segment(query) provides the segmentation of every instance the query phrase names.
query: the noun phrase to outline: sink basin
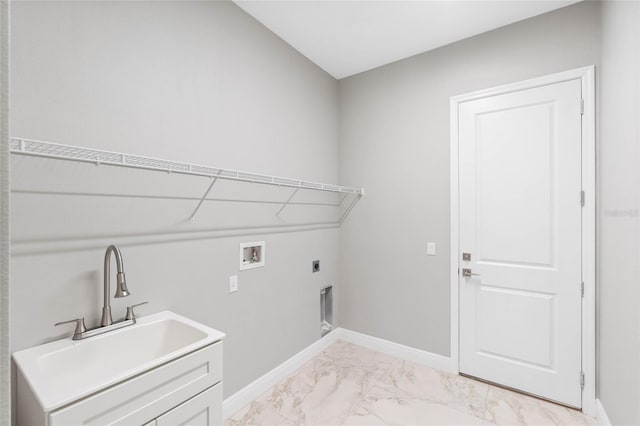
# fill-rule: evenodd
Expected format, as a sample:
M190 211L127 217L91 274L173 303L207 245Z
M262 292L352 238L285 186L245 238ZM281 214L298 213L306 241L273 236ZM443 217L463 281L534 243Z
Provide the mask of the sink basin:
M224 338L223 333L169 311L138 318L136 324L83 340L74 341L70 338L56 341L14 353L13 359L39 402L46 411L50 411L91 394Z

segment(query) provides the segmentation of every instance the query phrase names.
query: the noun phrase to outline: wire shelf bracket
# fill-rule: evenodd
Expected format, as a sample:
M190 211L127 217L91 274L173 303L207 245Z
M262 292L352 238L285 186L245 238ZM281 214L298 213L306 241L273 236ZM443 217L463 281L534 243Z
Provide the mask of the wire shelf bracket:
M217 181L219 176L215 176L210 184L204 194L199 201L196 207L192 213L189 219L190 223L195 223L195 218L198 211L209 194L212 188Z
M268 185L294 188L293 192L283 204L276 214L277 216L288 206L295 195L300 189L344 194L339 202L338 207L350 195L354 195L354 200L340 217L339 224L343 221L356 203L364 194L364 188L358 188L306 181L296 179L193 164L137 155L55 143L22 138L12 137L10 141L10 152L13 154L71 161L91 163L98 165L106 165L205 177L213 179L204 194L200 199L189 219L193 224L197 213L215 184L219 179Z
M279 216L280 214L291 201L296 194L300 188L295 188L294 190L289 197L281 207L276 214L276 216Z

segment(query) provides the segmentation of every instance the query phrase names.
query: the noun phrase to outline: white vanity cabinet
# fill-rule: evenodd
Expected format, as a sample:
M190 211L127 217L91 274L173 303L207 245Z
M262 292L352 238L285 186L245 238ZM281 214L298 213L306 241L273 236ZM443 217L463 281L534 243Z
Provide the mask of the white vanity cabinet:
M120 335L114 334L107 343L114 344L129 342L127 333L134 337L145 336L149 339L119 351L111 352L102 360L96 348L102 348L99 338L80 343L67 341L45 345L14 354L18 370L16 382L17 410L17 426L119 425L152 426L198 425L209 426L222 424L222 362L224 334L172 313L160 313L155 319L151 316ZM71 364L67 370L56 358L64 355L63 361L82 360L80 365ZM163 355L148 362L141 356L150 353ZM48 368L48 362L65 371L59 374ZM136 365L135 369L123 369L122 365ZM138 327L143 331L138 335L134 327ZM120 374L111 374L110 369Z
M210 407L218 406L219 419L208 415L208 423L201 423L208 426L221 424L222 391L222 342L218 342L166 364L63 408L50 412L48 426L89 425L141 425L153 420L160 424L171 424L176 425L182 423L163 423L162 418L184 418L186 424L194 424L188 419L198 416L203 409L201 405L204 401Z

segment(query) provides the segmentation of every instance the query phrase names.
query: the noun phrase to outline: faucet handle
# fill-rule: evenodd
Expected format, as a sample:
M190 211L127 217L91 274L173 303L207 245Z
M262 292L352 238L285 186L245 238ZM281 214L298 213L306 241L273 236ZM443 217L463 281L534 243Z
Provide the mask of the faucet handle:
M74 333L74 337L83 333L87 331L86 326L85 328L84 318L80 318L76 319L60 322L53 324L56 326L69 323L76 323L76 327Z
M139 303L127 307L127 309L125 319L126 320L135 320L136 316L134 312L134 308L148 303L147 301Z

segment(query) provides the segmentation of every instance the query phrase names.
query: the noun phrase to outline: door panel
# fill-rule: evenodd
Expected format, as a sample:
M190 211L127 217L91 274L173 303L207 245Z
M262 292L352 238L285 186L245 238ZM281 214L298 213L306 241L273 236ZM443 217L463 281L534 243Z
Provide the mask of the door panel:
M479 261L529 265L540 265L551 266L553 254L552 207L549 194L552 184L552 151L554 143L552 130L553 102L540 105L525 105L517 108L486 112L476 116L476 178L478 193L478 228L477 255ZM525 238L528 244L519 244Z
M548 338L554 328L553 319L553 299L552 295L500 288L483 285L479 287L477 294L478 317L475 323L483 325L478 328L477 349L479 353L507 360L550 368L552 363L554 349L553 340ZM506 324L503 317L507 317L511 320ZM528 330L527 334L521 333L520 330ZM531 323L531 318L537 318L535 322Z
M580 374L581 370L581 118L580 106L581 85L579 79L466 102L459 105L460 252L471 253L471 261L460 261L461 268L470 268L475 275L468 277L460 276L460 371L464 373L577 407L581 406Z

